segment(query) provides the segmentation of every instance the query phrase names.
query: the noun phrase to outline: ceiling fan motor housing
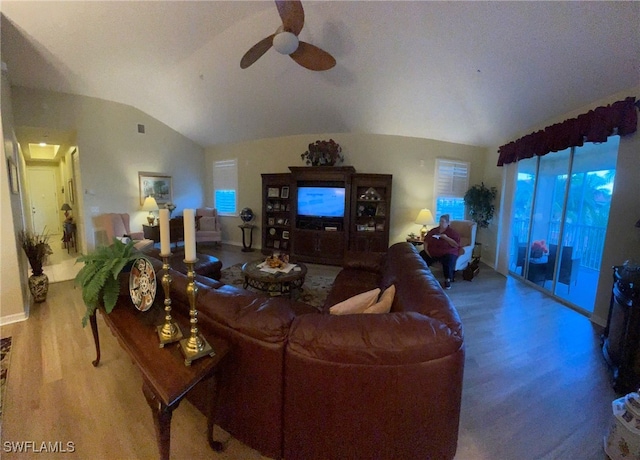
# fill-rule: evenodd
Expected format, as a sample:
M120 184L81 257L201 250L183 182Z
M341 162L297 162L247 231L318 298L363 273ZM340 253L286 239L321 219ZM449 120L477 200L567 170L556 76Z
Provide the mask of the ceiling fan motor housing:
M282 54L289 55L296 51L299 45L298 37L293 33L284 31L276 34L273 39L273 46L278 52Z

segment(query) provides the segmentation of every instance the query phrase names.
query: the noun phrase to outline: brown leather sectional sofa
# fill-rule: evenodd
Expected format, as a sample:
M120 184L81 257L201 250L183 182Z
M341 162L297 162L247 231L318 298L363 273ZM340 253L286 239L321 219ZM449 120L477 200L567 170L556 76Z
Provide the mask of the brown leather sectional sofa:
M299 459L449 459L454 457L457 443L464 361L464 342L461 322L453 305L413 246L408 243L399 243L390 247L386 254L350 253L328 296L323 313L303 303L281 298L263 296L199 276L197 307L201 330L218 334L231 342L232 350L225 360L219 379L218 424L245 444L272 458ZM395 283L396 293L390 314L328 315L328 308L338 302L375 287L385 288ZM186 276L174 271L172 290L173 308L177 315L187 315ZM203 400L211 396L196 388L189 400L204 410Z

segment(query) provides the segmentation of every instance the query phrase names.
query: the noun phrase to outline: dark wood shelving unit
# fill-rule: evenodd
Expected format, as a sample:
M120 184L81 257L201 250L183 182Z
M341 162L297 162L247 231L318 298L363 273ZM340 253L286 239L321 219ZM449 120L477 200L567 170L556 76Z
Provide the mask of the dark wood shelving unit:
M287 173L279 174L262 174L262 191L263 195L262 224L262 252L265 254L270 254L274 252L290 253L291 239L291 233L293 228L292 209L291 179L291 175Z
M291 173L269 174L262 174L263 213L262 222L262 252L267 255L277 251L289 253L294 261L336 265L342 264L346 250L385 252L388 247L390 220L391 188L392 176L381 174L357 174L352 166L290 167ZM297 203L298 187L327 187L344 188L344 214L338 217L310 216L298 215Z
M392 176L379 174L355 174L352 178L352 210L349 249L355 251L385 252L388 248L389 236L389 213L390 209Z

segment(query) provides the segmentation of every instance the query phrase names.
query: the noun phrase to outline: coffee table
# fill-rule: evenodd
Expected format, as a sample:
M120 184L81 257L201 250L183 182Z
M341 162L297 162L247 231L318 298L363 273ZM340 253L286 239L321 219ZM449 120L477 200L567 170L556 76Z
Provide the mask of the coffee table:
M263 271L258 267L265 260L259 260L246 263L242 266L242 271L244 278L243 286L246 290L249 286L258 290L280 295L288 294L291 299L293 289L302 289L305 279L307 271L307 267L302 263L297 263L295 267L287 273L282 272L270 273Z

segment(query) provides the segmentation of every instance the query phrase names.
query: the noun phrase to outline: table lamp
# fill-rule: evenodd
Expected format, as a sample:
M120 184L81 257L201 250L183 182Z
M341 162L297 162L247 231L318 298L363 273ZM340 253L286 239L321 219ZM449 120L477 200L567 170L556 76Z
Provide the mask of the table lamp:
M69 211L73 210L72 209L68 203L64 203L61 208L62 211L64 211L65 219L68 219L69 217Z
M148 222L150 226L153 226L155 221L155 216L153 215L153 211L160 210L155 199L152 195L145 198L142 208L143 211L147 211L150 213L147 217Z
M435 225L435 221L433 215L429 209L424 208L420 210L420 211L415 221L416 224L422 225L420 233L423 240L427 232L427 225Z

